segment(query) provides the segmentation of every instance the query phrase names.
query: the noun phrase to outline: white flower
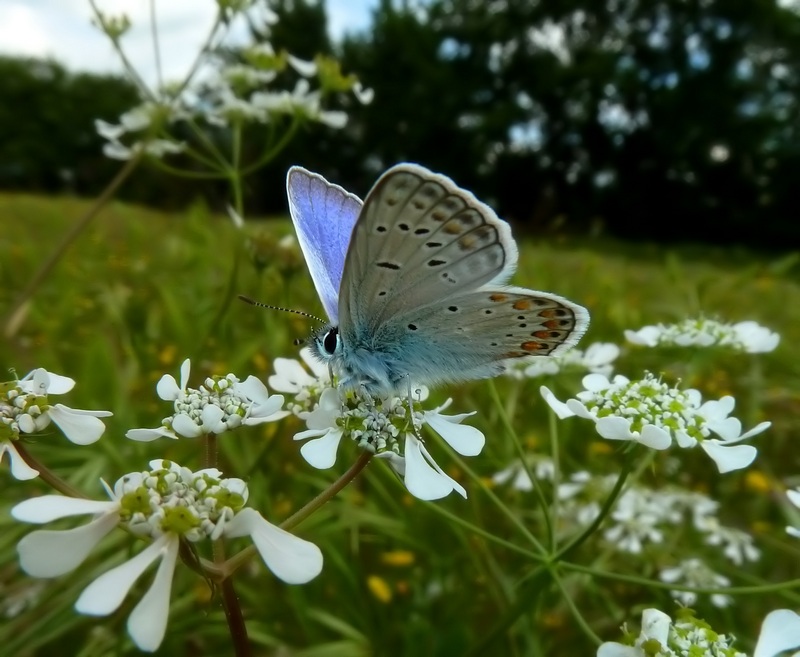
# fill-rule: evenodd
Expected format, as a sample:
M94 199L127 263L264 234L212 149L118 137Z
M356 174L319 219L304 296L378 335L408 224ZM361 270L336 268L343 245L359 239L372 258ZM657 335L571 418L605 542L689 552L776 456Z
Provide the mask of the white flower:
M743 434L740 420L728 416L734 407L734 399L728 396L701 404L701 394L695 389L680 390L676 387L670 387L647 372L644 379L632 382L619 374L611 381L601 374L590 374L583 378L584 391L565 403L558 400L549 389L543 386L539 389L544 399L561 419L575 415L593 421L598 433L605 439L634 441L657 450L667 449L674 443L683 449L699 445L715 462L721 473L743 468L752 463L757 453L754 447L737 443L764 431L771 425L765 421ZM720 438L711 438L712 432Z
M327 388L321 395L318 406L306 416L306 422L308 429L294 435L294 440L305 440L312 438L301 446L301 454L309 464L318 469L327 469L334 465L339 444L344 434L344 427L340 425L339 421L342 411L342 406L339 394L334 388Z
M787 490L786 493L789 500L795 507L800 508L800 488L792 490ZM786 526L786 532L790 535L796 538L800 538L800 528L790 526Z
M364 105L370 104L374 97L374 90L370 88L365 88L359 80L353 86L352 91L357 100Z
M418 434L421 427L427 425L444 439L455 451L466 456L478 455L486 442L483 434L475 428L460 423L472 413L450 416L440 413L451 401L432 411L420 411L414 408L414 419L412 423L408 399L395 397L363 399L355 395L349 396L344 404L339 392L331 387L322 392L318 406L306 416L307 430L297 433L294 440L308 440L301 448L301 454L312 467L326 469L334 465L339 444L345 435L361 447L388 461L391 467L402 477L409 492L421 499L438 499L455 490L466 497L466 491L436 464Z
M696 588L726 588L731 584L729 579L715 572L699 559L693 558L682 561L678 566L661 570L659 574L660 579L667 583L678 583L684 586ZM698 594L690 591L672 590L671 595L685 605L690 606L694 604ZM710 596L712 604L717 607L722 608L729 606L732 602L732 598L725 594L716 593Z
M322 553L317 546L277 527L266 520L254 509L244 508L226 525L225 536L231 538L243 536L249 536L269 569L281 580L290 584L300 584L308 582L321 572L323 561Z
M733 637L716 632L705 621L695 618L691 610L685 609L678 610L678 618L674 623L669 616L657 609L645 609L642 615L641 634L630 644L611 642L604 643L598 648L597 657L683 657L689 655L702 655L706 657L747 657L744 653L735 650L732 646L734 641Z
M533 490L533 483L522 463L519 459L515 459L505 468L499 471L492 476L493 483L498 484L504 484L510 482L513 489L525 492ZM554 464L551 458L543 457L531 457L530 468L537 479L552 481L554 474Z
M694 346L705 347L714 345L730 347L748 353L760 353L771 352L778 346L780 339L779 335L753 321L745 321L734 324L728 324L706 319L687 319L677 324L667 325L662 324L646 326L637 331L625 330L625 338L635 344L651 347L660 346Z
M644 491L631 488L623 493L611 514L611 519L615 522L602 533L606 541L614 544L620 551L636 554L640 554L645 543L660 544L663 540L663 533L660 526L664 521L664 511L670 509L662 501Z
M788 650L795 650L800 648L800 616L792 610L782 609L770 612L764 619L753 657L778 657ZM792 657L800 657L800 652L795 652Z
M330 387L330 374L328 368L317 359L312 356L311 351L308 347L304 347L299 354L302 360L303 364L294 359L276 358L273 365L276 373L268 378L268 385L278 392L293 395L293 400L289 403L288 407L291 412L301 418L305 418L320 398L322 391ZM303 363L312 373L310 375L304 367Z
M667 649L671 618L659 610L650 608L643 611L642 618L642 630L634 645L629 646L613 642L606 642L598 648L597 657L646 657L646 653L641 646L647 642L657 642L663 649Z
M209 378L198 389L186 388L190 371L190 362L187 358L181 365L181 380L179 385L171 375L164 375L159 381L156 388L159 397L163 400L173 402L174 414L162 420L162 426L152 429L132 429L125 434L128 438L139 441L151 441L161 437L176 439L180 436L195 437L206 434L220 434L243 425L250 426L280 419L289 414L280 410L284 400L281 395L269 395L266 386L252 375L242 382L232 374L222 377Z
M320 122L334 128L341 128L346 124L347 116L344 112L336 111L326 111L321 109L321 93L317 91L311 91L307 79L300 79L292 92L283 91L275 92L257 92L252 95L250 100L253 106L270 113L279 114L296 114L304 118Z
M0 461L6 452L9 457L12 475L17 479L26 480L37 476L39 472L27 464L14 444L22 435L41 432L53 422L61 429L67 439L75 444L84 445L96 442L104 432L105 426L99 418L111 416L111 412L72 409L60 403L51 404L48 396L66 393L71 390L75 383L72 379L37 368L21 379L0 384Z
M132 533L152 539L151 543L128 561L104 573L85 588L75 604L80 613L98 616L109 615L120 606L135 582L150 565L160 560L156 574L150 587L128 617L128 632L141 650L155 651L161 643L166 631L171 587L181 538L194 542L249 535L266 564L276 576L289 583L304 583L316 576L322 568L322 555L317 547L270 524L253 509L244 508L248 493L244 481L233 478L223 478L217 469L207 469L196 472L167 461L151 461L149 471L129 474L117 481L113 491L105 487L112 501L101 502L50 495L29 499L15 506L11 512L17 520L40 523L76 515L91 514L95 516L89 524L66 531L34 531L22 539L17 547L22 568L35 577L55 577L76 569L102 538L118 525L126 526Z
M585 371L602 374L608 376L613 371L613 363L620 354L620 348L615 343L594 343L585 350L574 348L558 356L552 357L536 357L521 360L517 366L513 364L507 369L507 373L514 378L533 378L542 376L553 375L566 371Z

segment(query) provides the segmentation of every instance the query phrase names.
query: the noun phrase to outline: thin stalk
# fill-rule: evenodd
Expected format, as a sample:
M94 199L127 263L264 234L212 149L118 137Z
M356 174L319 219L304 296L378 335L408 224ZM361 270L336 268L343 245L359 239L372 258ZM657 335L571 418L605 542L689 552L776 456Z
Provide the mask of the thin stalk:
M542 511L548 542L552 544L554 540L554 529L549 505L536 477L528 462L528 457L502 403L494 381L490 380L488 385L490 393L497 409L501 422L504 428L511 439L521 465L532 484L539 505Z
M144 153L141 151L129 159L92 205L67 233L60 243L41 265L18 297L7 317L4 333L7 338L13 337L24 322L26 316L30 306L31 298L58 263L70 246L111 199L121 185L131 174L142 160Z
M326 489L291 516L282 522L279 527L287 531L295 527L323 506L357 477L374 455L368 452L363 452L350 468ZM249 546L232 557L219 567L208 565L207 570L209 574L221 579L227 578L256 554L255 546Z
M27 465L39 472L39 478L44 481L55 490L67 496L75 498L92 499L62 479L31 455L20 441L15 441L13 445L17 452Z

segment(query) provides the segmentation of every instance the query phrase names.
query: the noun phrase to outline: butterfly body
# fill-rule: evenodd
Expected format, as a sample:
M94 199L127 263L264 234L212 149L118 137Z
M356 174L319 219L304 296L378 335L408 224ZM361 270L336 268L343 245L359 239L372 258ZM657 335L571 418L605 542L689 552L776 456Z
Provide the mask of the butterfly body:
M491 209L447 178L417 165L403 164L390 168L377 182L359 209L350 194L302 168L291 168L288 178L290 208L316 287L333 324L316 334L312 345L317 356L328 364L346 389L362 388L374 395L385 395L407 390L409 385L431 385L496 376L502 372L508 359L555 354L575 343L589 325L586 309L556 295L505 285L517 266L517 249L508 225L497 217ZM351 226L349 241L339 238L325 244L325 234L341 235ZM334 266L318 266L324 260L344 263L339 277ZM347 206L347 211L328 217L325 208ZM325 228L328 218L339 222Z

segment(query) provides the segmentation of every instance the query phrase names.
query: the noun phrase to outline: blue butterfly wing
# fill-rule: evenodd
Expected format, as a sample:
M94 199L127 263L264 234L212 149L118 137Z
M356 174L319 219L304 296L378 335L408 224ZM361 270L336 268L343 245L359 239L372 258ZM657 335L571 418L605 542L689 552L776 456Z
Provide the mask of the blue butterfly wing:
M301 248L320 299L332 323L338 325L338 298L345 260L353 228L362 208L362 201L339 186L329 183L325 178L296 165L290 169L287 175L287 190L290 212Z

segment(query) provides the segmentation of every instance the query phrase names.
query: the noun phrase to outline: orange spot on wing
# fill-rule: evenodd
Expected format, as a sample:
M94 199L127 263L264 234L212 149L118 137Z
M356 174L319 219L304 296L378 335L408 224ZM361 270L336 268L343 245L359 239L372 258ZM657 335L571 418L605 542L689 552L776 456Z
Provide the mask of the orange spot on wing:
M531 301L527 299L520 299L515 302L512 307L516 310L526 310L530 309L531 305Z
M559 320L552 319L543 323L546 328L553 329L558 328L559 324Z
M456 235L460 234L463 230L459 222L455 221L451 221L444 225L444 232L450 234Z
M537 314L542 317L549 318L555 317L556 314L555 309L548 309L541 311Z
M532 341L528 341L521 344L521 348L526 352L535 352L543 349L547 349L547 345L543 344L539 342Z
M490 300L494 302L502 302L507 300L508 299L507 295L503 294L496 293L489 296Z
M549 332L547 331L537 331L532 334L532 335L540 339L546 339L550 337Z

